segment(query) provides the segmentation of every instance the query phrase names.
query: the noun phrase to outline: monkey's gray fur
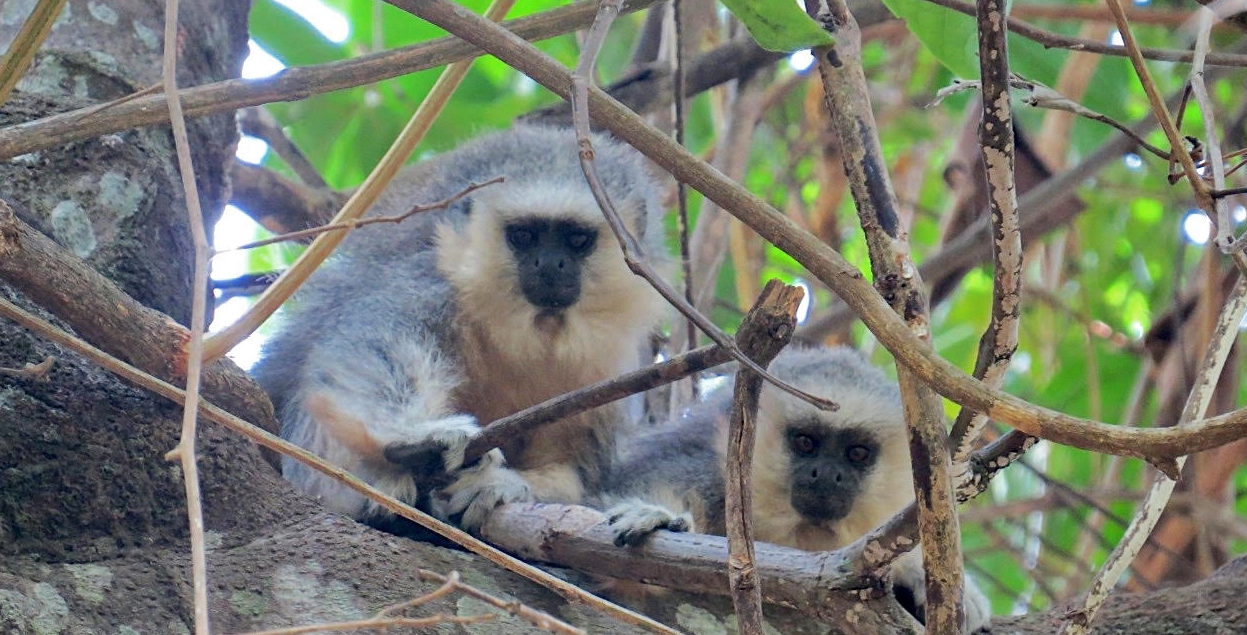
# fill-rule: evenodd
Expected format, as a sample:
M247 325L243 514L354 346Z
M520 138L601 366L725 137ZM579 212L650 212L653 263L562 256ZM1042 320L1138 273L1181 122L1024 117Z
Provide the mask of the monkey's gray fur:
M368 215L394 215L459 194L469 185L502 176L506 181L479 189L444 210L420 213L398 224L380 223L355 230L292 300L254 373L273 399L282 424L282 436L344 468L399 499L413 504L450 473L458 479L439 493L433 507L444 516L464 512L463 525L475 528L497 503L530 499L573 503L599 485L620 427L635 418L626 405L608 406L546 426L531 438L514 439L503 450L513 473L493 451L477 466L456 472L481 422L488 422L567 391L635 369L648 351L649 335L665 314L665 304L643 279L630 273L581 172L574 135L567 129L523 126L483 137L400 172ZM601 136L594 139L597 169L614 204L652 262L666 266L660 202L639 154L626 146ZM338 511L360 519L384 520L388 514L350 489L285 457L282 472L294 485Z
M812 551L839 549L879 525L913 501L909 450L898 385L851 348L789 348L781 352L769 367L772 374L794 386L840 404L837 411L827 412L764 383L760 399L752 471L753 526L756 540ZM727 422L732 400L731 384L715 390L676 421L634 437L621 448L621 459L609 472L604 491L594 502L607 511L618 545L638 544L658 528L725 535L724 480ZM902 601L912 597L911 609L920 616L925 603L924 578L920 551L914 550L893 564L894 584ZM990 604L972 580L966 577L965 609L971 632L990 621Z

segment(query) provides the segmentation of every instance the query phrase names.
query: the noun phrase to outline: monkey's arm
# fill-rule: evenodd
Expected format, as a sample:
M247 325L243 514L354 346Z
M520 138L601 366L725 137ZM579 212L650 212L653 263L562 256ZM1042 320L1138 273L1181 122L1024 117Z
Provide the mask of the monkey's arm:
M701 412L693 412L682 420L653 432L635 437L625 445L622 456L609 471L603 490L597 497L596 506L606 511L618 545L637 545L658 529L712 533L721 532L723 509L723 484L719 464L721 460L712 444L713 420Z
M352 472L381 489L411 504L419 493L418 483L461 466L466 445L479 429L473 417L452 411L449 398L459 380L451 355L446 354L443 342L418 328L370 329L367 320L352 320L339 314L321 329L296 368L283 369L292 374L290 391L282 401L283 436ZM289 460L282 466L287 477L307 493L321 497L328 506L361 519L378 511L348 489Z

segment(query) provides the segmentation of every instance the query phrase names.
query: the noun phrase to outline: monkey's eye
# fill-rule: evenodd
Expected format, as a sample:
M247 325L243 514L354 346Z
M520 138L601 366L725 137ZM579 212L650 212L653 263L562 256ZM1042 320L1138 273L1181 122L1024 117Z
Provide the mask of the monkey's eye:
M587 253L593 248L597 234L585 231L576 231L567 235L566 240L567 246L576 253Z
M846 458L852 463L857 463L859 464L869 459L872 453L870 449L861 445L854 445L846 448Z
M808 456L814 454L818 448L818 441L812 436L805 434L795 434L790 437L789 442L790 449L798 456Z
M536 232L529 228L521 226L510 226L505 229L505 236L508 243L513 249L526 249L532 246L536 241Z

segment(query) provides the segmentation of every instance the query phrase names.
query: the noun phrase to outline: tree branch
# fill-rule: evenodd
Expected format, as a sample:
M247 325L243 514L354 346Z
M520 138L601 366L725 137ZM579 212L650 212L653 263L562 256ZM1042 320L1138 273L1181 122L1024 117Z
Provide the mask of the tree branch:
M0 198L0 278L69 325L78 334L106 351L131 363L149 373L175 384L183 383L186 375L185 348L190 336L188 330L161 313L140 304L95 270L16 217L12 209ZM202 379L202 388L205 395L228 410L257 423L267 431L276 432L278 428L268 397L258 385L231 361L224 358L206 366Z
M930 349L930 328L925 288L911 259L907 228L902 226L896 196L884 161L862 66L861 35L856 23L843 0L807 0L806 8L835 38L835 44L813 50L822 80L824 101L840 145L840 156L865 237L875 285L879 293L924 348ZM963 565L951 463L940 396L898 361L897 368L910 452L919 532L925 570L926 599L925 620L928 635L964 632L966 619L963 603Z
M186 89L182 93L183 107L187 117L196 117L279 101L296 101L310 96L364 85L482 55L475 46L453 36L433 41L316 66L289 68L271 77L260 79L234 79ZM22 154L137 127L167 124L169 120L163 96L155 94L87 107L0 129L0 161ZM540 41L583 28L591 23L598 3L586 0L538 14L506 22L505 26L522 38ZM628 13L648 7L659 0L626 0L620 11Z

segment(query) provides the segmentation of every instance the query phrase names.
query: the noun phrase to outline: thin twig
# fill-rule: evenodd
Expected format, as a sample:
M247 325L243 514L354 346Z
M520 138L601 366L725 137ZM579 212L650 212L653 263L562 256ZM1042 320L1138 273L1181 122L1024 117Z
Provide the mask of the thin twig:
M1151 154L1168 161L1171 157L1171 153L1151 144L1142 136L1124 124L1091 109L1063 95L1055 89L1036 81L1014 76L1009 79L1009 84L1012 88L1027 91L1027 96L1022 100L1028 105L1035 107L1066 112L1108 125L1132 138L1139 147ZM935 98L926 107L936 106L949 95L966 90L978 89L982 86L980 80L963 80L955 79L952 84L937 91Z
M329 623L323 623L301 626L248 632L240 635L302 635L315 632L336 631L377 630L384 631L397 627L404 627L426 629L442 624L472 624L494 620L497 616L493 614L484 614L469 616L459 616L443 614L437 614L431 616L415 618L395 617L379 619L375 618Z
M686 121L685 110L685 47L683 5L682 0L670 0L673 27L672 66L672 109L674 117L675 141L681 146L685 146ZM691 306L697 306L694 295L691 262L687 187L685 183L676 181L678 215L677 221L685 300ZM697 344L697 332L692 318L686 318L685 324L687 341L684 350L693 350ZM693 401L697 400L697 383L693 380L689 385Z
M681 354L659 363L555 397L490 423L472 440L465 452L465 461L470 463L492 448L500 446L505 440L522 435L532 435L541 426L659 386L665 385L732 360L731 353L716 345L709 345ZM747 349L756 338L769 338L771 333L780 327L771 313L760 310L762 304L757 303L743 318L733 340L740 346Z
M0 376L6 376L35 379L36 381L44 379L56 360L55 356L47 356L44 360L38 363L27 363L21 368L10 368L0 367Z
M1176 484L1174 480L1163 475L1157 475L1149 492L1122 538L1091 584L1082 607L1069 611L1059 635L1083 635L1088 632L1090 623L1122 575L1136 557L1159 520ZM1210 402L1230 349L1238 335L1238 327L1247 311L1247 276L1240 275L1221 312L1198 374L1176 427L1182 427L1202 417ZM1186 456L1177 457L1178 470L1185 462ZM1247 258L1238 253L1236 259Z
M1009 31L1036 42L1048 48L1057 48L1084 51L1112 56L1125 57L1130 55L1128 47L1111 45L1098 41L1066 36L1040 28L1016 18L1008 17L1007 22ZM1194 57L1191 51L1149 48L1137 49L1143 58L1161 61L1191 63ZM1247 55L1221 53L1208 55L1207 63L1212 65L1236 67L1247 67ZM975 16L975 6L962 0L926 0L932 4L947 8L971 16Z
M544 612L536 610L520 602L503 600L478 588L459 581L457 572L451 572L454 577L453 587L467 595L491 605L512 615L519 617L528 621L538 628L564 635L585 635L585 631L575 627ZM417 574L423 579L430 579L448 584L452 582L449 577L424 569L420 569Z
M344 222L332 223L302 230L281 234L228 249L216 251L217 254L246 250L272 244L306 238L333 231L347 231L378 223L399 223L408 218L419 213L443 209L473 192L487 186L505 181L505 177L499 176L479 184L471 183L458 193L436 202L425 204L417 204L406 212L396 215L349 220Z
M1153 114L1157 119L1171 147L1172 158L1179 163L1193 190L1197 204L1215 223L1214 203L1207 184L1201 177L1186 144L1152 78L1137 44L1120 0L1107 0L1107 4L1116 21L1117 27L1136 73L1150 104ZM1205 111L1205 116L1212 114Z
M187 501L191 550L195 635L210 635L208 604L205 535L196 451L197 418L204 358L204 333L206 322L206 299L209 292L208 269L210 250L201 209L187 132L176 81L177 76L179 0L166 0L165 11L162 83L171 122L177 158L193 241L194 267L190 337L187 346L187 374L181 433L177 447L165 455L166 460L180 459Z
M47 37L65 4L65 0L39 0L0 59L0 104L4 104L13 89L24 74L33 60L35 54Z
M643 250L622 221L609 198L596 170L589 122L588 92L597 56L610 24L618 14L619 0L602 0L598 16L586 37L579 64L571 78L571 100L575 130L580 150L580 162L589 187L616 237L627 265L633 273L643 278L673 306L689 319L717 345L731 353L734 359L779 389L824 410L836 410L839 406L832 401L808 393L776 378L743 353L733 340L688 302L654 271L646 260Z
M1017 348L1020 317L1023 256L1017 199L1014 150L1015 140L1010 93L1010 75L1006 32L1003 24L1006 13L999 0L978 0L977 24L982 98L982 113L979 131L979 141L986 173L994 261L993 298L990 322L980 340L973 376L994 388L1001 388L1011 359ZM989 419L981 413L963 408L959 413L950 434L954 477L958 488L970 477L969 456L986 426Z
M426 134L473 63L473 58L448 65L393 143L359 188L355 190L332 221L331 225L351 222L361 217L374 203ZM336 231L319 235L283 274L279 279L267 288L238 320L208 338L205 344L205 358L211 360L222 356L253 332L289 298L346 237L346 232ZM484 14L486 19L495 22L504 17L516 0L494 0Z
M447 575L437 579L443 583L436 589L421 596L385 607L374 614L374 619L379 619L389 615L423 605L450 594L458 587L460 580L459 571L452 571ZM434 573L420 569L418 573L422 579L431 578Z
M640 614L605 600L540 569L508 555L455 527L440 521L388 495L341 468L202 399L199 404L200 414L269 450L288 456L342 483L380 507L440 535L499 566L553 591L569 602L582 604L627 623L664 635L681 635L678 631ZM0 316L13 320L42 338L74 351L90 361L128 381L179 404L185 404L186 392L116 358L69 334L0 297Z

